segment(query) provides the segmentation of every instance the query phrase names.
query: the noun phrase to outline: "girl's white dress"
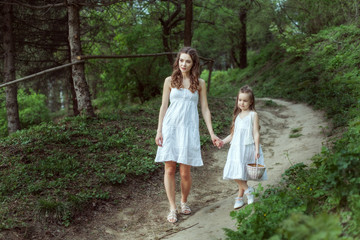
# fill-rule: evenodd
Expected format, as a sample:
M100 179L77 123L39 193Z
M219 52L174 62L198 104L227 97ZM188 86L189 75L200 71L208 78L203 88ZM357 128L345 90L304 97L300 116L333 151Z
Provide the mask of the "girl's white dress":
M181 88L182 89L172 88L170 94L170 105L167 110L163 120L162 128L163 142L162 147L158 147L155 162L160 162L173 161L175 162L193 166L202 166L203 164L200 146L199 123L199 119L198 108L197 108L199 96L198 91L194 93L187 89Z
M246 164L255 162L255 145L253 135L253 118L254 112L252 111L242 119L239 115L236 118L234 128L234 133L228 153L226 163L224 169L223 175L223 179L236 179L243 180L247 181L249 178L247 173ZM264 159L262 149L259 145L259 149L260 157L257 163L264 165ZM264 174L260 180L267 180L267 175L266 170Z

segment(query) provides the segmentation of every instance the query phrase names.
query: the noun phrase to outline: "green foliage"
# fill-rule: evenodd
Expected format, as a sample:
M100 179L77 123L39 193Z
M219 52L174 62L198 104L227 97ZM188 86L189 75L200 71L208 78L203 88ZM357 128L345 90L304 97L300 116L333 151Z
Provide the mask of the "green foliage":
M194 4L194 16L197 16L197 20L194 23L194 33L191 45L197 49L201 56L214 59L214 68L224 70L230 68L234 68L238 67L234 60L234 56L239 61L240 45L240 36L242 35L241 28L242 24L239 18L240 9L246 9L247 18L246 19L246 25L247 45L249 49L259 49L271 40L271 35L269 27L274 17L274 13L271 1L266 0L250 1L246 0L242 1L232 1L228 0L222 1L209 0L205 1L201 1L201 4Z
M160 89L166 77L167 77L164 70L169 70L168 64L161 58L154 59L150 58L142 58L138 59L124 60L125 59L115 60L110 63L104 68L104 72L100 75L105 88L103 92L99 93L99 98L96 105L99 107L106 107L117 108L129 102L137 102L142 103L156 96L161 94Z
M95 9L84 12L90 18L89 25L97 28L100 21L104 25L92 36L87 35L84 37L89 43L84 45L84 52L93 55L101 54L108 55L126 55L147 54L163 52L162 41L162 32L160 23L158 17L152 18L152 15L164 8L157 8L145 2L136 2L137 7L132 7L127 3L118 3L112 5L103 11L99 11ZM96 107L101 109L106 108L119 108L129 103L143 103L160 94L165 78L171 74L171 66L168 61L166 56L158 56L160 57L130 58L115 59L103 61L95 60L91 62L92 67L87 69L87 74L91 76L98 85L97 98L94 103ZM178 40L172 36L170 43L176 39L174 46L178 46ZM153 5L162 5L161 2Z
M247 84L245 80L241 80L247 78L248 74L247 70L234 69L230 69L226 71L216 71L212 72L209 95L219 97L236 97L240 89L243 85ZM201 75L204 80L208 80L208 74L209 74L208 70L204 70Z
M291 29L294 35L305 34L315 34L325 28L336 26L346 23L354 23L354 17L356 14L356 1L326 0L310 1L312 0L289 0L285 1L277 0L274 2L278 11L279 16L277 21L275 21L281 33L286 28ZM280 16L282 12L286 16Z
M356 194L360 194L360 172L358 166L359 163L360 149L359 143L360 139L360 112L358 117L351 122L350 122L348 130L344 134L342 138L336 142L333 151L331 152L325 149L323 152L323 157L315 161L316 164L324 168L328 175L327 183L334 189L338 189L337 194L342 198L346 199L348 195Z
M46 97L42 94L36 93L31 89L29 94L20 88L18 91L18 97L19 113L20 123L22 128L28 128L29 126L36 125L42 122L46 122L50 120L50 112L47 107L45 101ZM7 136L7 120L5 103L5 94L0 94L1 99L4 99L4 100L0 102L0 136Z
M18 93L19 115L22 128L26 128L29 126L38 124L42 122L50 121L50 113L46 105L45 101L46 97L42 94L36 93L32 90L30 90L30 93L26 93L25 91L20 89Z
M227 229L226 233L229 239L268 239L274 237L271 239L294 239L289 237L294 231L291 226L296 223L293 221L303 221L302 218L310 219L316 223L321 221L322 217L312 217L307 215L316 215L334 208L338 202L332 199L327 197L327 187L322 184L327 178L323 169L309 168L302 163L291 166L284 174L282 184L278 187L265 190L259 201L251 205L246 206L244 210L231 212L232 217L236 218L238 223L238 230L234 231ZM329 224L330 228L326 228L327 225L318 224L312 226L324 228L319 233L324 234L331 229L330 234L338 234L338 228L334 228ZM299 234L304 237L312 233L313 229L308 229L308 225L304 223L303 230L299 229ZM335 223L339 225L339 221L335 221Z
M98 119L88 119L83 117L65 118L59 124L43 123L27 130L19 131L6 138L0 139L0 164L2 168L0 172L0 208L5 210L0 212L0 219L7 219L0 227L4 229L20 226L28 216L35 215L40 219L49 222L60 223L66 226L70 224L75 214L93 201L110 199L110 194L104 187L122 184L130 178L137 176L147 179L159 166L154 163L156 146L153 141L158 113L141 115L143 111L139 107L132 112L139 115L138 125L134 125L133 117L122 111L118 111L119 116L115 116L116 120L112 120L104 116ZM13 215L13 211L18 212L17 216ZM5 211L12 207L12 211Z
M343 126L358 113L353 111L358 103L360 88L358 66L360 49L358 45L353 43L360 37L360 31L356 26L350 25L344 25L320 31L318 34L306 38L302 37L293 43L283 38L278 39L284 43L280 47L274 43L270 44L260 52L251 56L250 63L250 68L247 70L249 78L245 78L252 84L256 91L256 96L269 96L289 99L309 103L317 108L324 109L329 117L333 120L335 127ZM289 51L289 45L295 51Z
M304 239L315 240L328 240L345 239L340 237L342 230L339 219L339 217L326 214L320 214L316 216L310 216L300 213L293 213L290 217L283 221L279 229L276 231L279 233L270 238L270 240L278 240L285 239L300 240Z
M280 105L275 102L271 100L265 100L264 102L266 107L271 108L272 108L276 107L281 108L281 105Z

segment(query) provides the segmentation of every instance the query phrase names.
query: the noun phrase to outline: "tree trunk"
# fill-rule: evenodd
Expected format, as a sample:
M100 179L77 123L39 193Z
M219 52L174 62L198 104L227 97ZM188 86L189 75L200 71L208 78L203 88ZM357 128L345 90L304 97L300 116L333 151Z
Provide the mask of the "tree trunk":
M171 52L171 49L169 45L170 35L170 28L167 26L164 25L162 26L163 28L162 40L163 44L165 53L166 52ZM174 61L173 56L169 54L170 55L166 55L169 62L172 67Z
M70 101L72 103L72 107L74 116L78 116L80 113L78 108L78 104L77 100L76 93L74 85L74 82L72 74L72 67L70 71L68 70L67 74L68 84L70 92L69 99L66 100L69 102L70 105ZM71 51L70 42L68 45L70 62L72 61L71 58Z
M240 49L239 56L239 68L242 69L246 68L248 64L247 63L247 34L246 30L247 24L247 8L245 7L240 7L239 15L240 25L240 42L239 51Z
M193 12L193 1L191 0L185 0L185 20L184 39L184 46L191 46L192 34L192 30Z
M48 81L47 82L48 86L47 93L47 99L48 108L49 108L51 112L56 112L60 110L61 108L61 102L60 95L61 87L59 81L57 80L58 76L54 74L50 76Z
M180 1L172 2L175 6L175 11L173 11L166 21L162 15L159 19L161 23L163 32L162 37L163 44L165 52L172 52L172 50L170 44L170 40L171 30L177 26L179 22L185 19L185 18L180 15L181 11L181 4L182 3ZM167 57L170 64L172 66L174 61L173 57L174 56L169 54ZM168 9L170 9L169 6Z
M78 107L80 114L89 116L94 118L95 114L91 102L91 98L89 88L85 78L84 63L80 64L72 65L72 76L74 83ZM80 38L80 23L79 8L76 0L67 0L68 6L68 15L69 35L69 39L71 58L71 62L75 62L78 61L77 57L82 55L81 43Z
M358 23L359 15L359 7L358 0L354 0L355 17L355 23L357 23L359 27L359 22Z
M12 23L13 19L12 12L12 5L8 4L3 4L3 38L4 60L4 81L9 82L15 80L15 63L14 56L15 52L13 35L12 30ZM17 85L14 84L6 87L6 106L8 126L8 130L9 134L21 129L20 128L20 123L18 106L17 97Z
M72 103L72 107L74 116L78 116L80 113L79 109L78 108L78 104L76 96L76 92L74 87L74 83L73 79L72 72L70 72L67 77L68 79L68 84L70 92L70 95L68 101Z

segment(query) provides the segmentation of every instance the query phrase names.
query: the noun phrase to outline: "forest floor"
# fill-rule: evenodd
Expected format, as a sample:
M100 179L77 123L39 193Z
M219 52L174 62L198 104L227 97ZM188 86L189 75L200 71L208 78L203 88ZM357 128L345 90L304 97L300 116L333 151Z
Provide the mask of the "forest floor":
M222 180L222 172L226 159L228 146L220 150L209 145L203 152L204 167L192 168L193 183L188 202L192 210L192 215L179 215L177 224L169 224L166 219L168 212L168 203L162 181L162 172L160 171L150 178L147 183L130 182L123 190L121 200L116 204L102 206L89 217L80 218L64 232L58 235L60 239L87 240L174 239L225 239L223 228L236 229L236 223L229 215L233 208L234 198L237 192L237 185L231 181ZM279 100L257 99L257 111L260 117L261 132L261 143L263 147L265 161L268 171L268 180L261 183L263 187L267 187L278 184L284 171L292 165L300 162L309 163L312 156L320 152L322 145L327 144L326 134L329 130L328 124L325 120L321 112L315 111L305 105ZM177 174L177 202L180 202L179 177ZM249 186L258 187L258 182L249 181ZM227 133L224 133L218 137L225 137Z

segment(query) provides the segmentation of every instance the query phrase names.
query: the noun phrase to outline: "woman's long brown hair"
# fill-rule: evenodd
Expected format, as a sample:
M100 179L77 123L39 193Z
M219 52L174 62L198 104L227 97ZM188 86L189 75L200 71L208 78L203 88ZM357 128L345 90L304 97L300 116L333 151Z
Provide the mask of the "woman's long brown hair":
M250 98L251 104L249 108L251 110L255 111L255 98L252 90L248 85L244 85L246 86L241 87L237 95L237 96L233 113L233 117L231 127L231 134L233 133L234 129L235 122L236 118L241 111L241 110L238 105L238 102L240 93L245 93L249 94Z
M199 81L200 73L200 65L199 58L197 52L194 48L188 47L183 47L178 53L175 61L173 65L173 71L171 77L171 87L174 87L178 89L183 88L183 77L179 67L179 63L180 55L183 53L190 55L191 58L193 62L193 66L190 70L190 85L189 90L193 93L198 90L200 90L200 85Z

